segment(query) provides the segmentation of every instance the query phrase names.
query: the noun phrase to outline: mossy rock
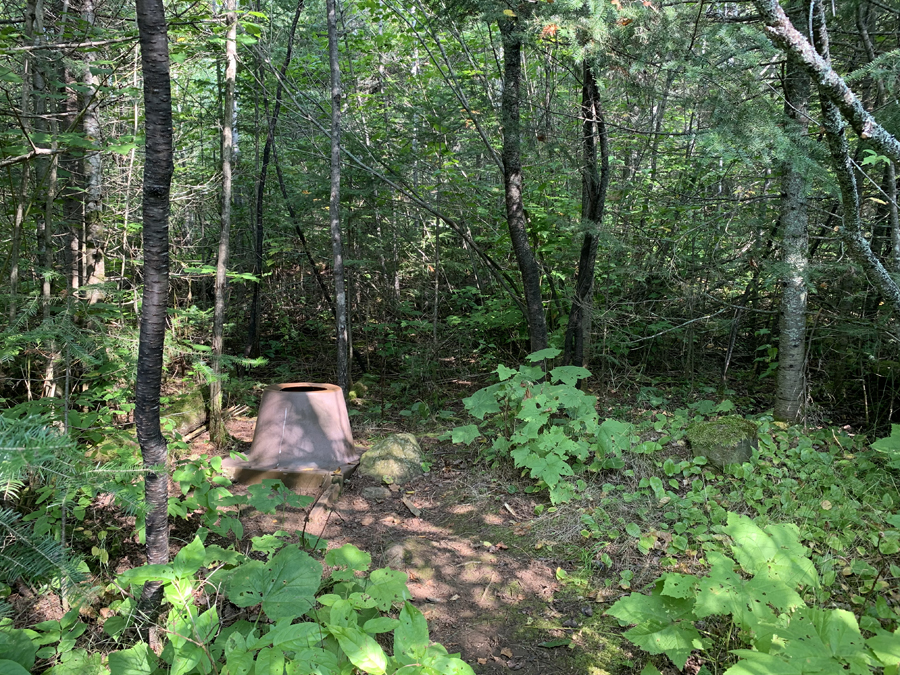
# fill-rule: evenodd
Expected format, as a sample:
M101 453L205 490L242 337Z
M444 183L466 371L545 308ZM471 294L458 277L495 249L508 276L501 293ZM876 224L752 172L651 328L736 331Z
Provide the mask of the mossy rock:
M415 437L411 434L393 434L377 442L361 456L358 472L362 475L371 477L377 480L381 480L387 476L391 483L402 484L422 474L422 451Z
M190 433L207 422L207 408L204 393L206 388L196 388L185 393L171 397L168 403L163 405L161 411L161 417L168 419L174 424L174 430L183 436Z
M720 469L732 464L742 464L751 460L753 452L758 449L757 425L753 422L739 417L734 416L703 422L695 422L688 427L686 434L694 457L704 456L713 465Z

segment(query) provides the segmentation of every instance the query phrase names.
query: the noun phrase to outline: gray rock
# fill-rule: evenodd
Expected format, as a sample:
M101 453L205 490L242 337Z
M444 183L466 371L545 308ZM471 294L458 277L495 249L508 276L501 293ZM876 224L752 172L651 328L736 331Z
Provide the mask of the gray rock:
M376 443L362 455L358 470L361 475L380 480L387 476L391 482L399 485L407 482L413 478L423 474L422 465L422 451L415 437L411 434L393 434Z
M362 489L362 495L367 499L386 499L391 497L391 492L388 488L377 486L372 487L367 487Z
M754 450L758 449L757 427L754 422L734 416L706 422L695 422L688 427L686 434L694 457L704 456L714 466L721 469L730 464L741 464L750 461Z

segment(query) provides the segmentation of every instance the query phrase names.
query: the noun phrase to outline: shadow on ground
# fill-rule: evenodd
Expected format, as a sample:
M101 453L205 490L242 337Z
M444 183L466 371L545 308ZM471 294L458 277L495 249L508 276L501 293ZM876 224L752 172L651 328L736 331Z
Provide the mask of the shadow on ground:
M491 675L513 671L526 675L596 675L638 672L615 620L601 616L606 606L561 585L555 573L559 562L536 551L529 521L534 505L528 500L467 489L472 473L449 453L434 463L431 472L405 485L386 487L358 475L349 480L336 508L323 520L308 523L305 511L289 509L275 516L249 515L243 519L246 538L280 530L306 532L328 540L329 548L352 544L372 554L374 566L387 566L407 573L412 600L428 619L432 640L442 643L451 653L458 652L479 674ZM230 428L235 438L249 443L253 427L245 421Z

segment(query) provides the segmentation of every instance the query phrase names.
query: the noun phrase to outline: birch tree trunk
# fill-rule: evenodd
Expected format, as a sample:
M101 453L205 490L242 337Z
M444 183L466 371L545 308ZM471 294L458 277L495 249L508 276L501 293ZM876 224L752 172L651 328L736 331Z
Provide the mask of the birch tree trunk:
M167 445L160 428L160 397L169 273L168 227L170 183L173 172L173 135L167 28L162 0L136 0L137 15L144 87L145 129L145 163L143 183L143 297L138 352L134 418L145 471L145 498L148 510L145 527L148 564L165 564L168 560L167 477L166 467ZM162 595L161 582L146 582L141 598L141 609L152 618L158 610Z
M83 161L84 185L83 228L84 254L84 283L90 285L105 282L104 233L101 215L102 201L102 173L101 154L99 149L86 151ZM82 59L82 125L86 140L97 146L101 137L97 92L98 81L92 70L92 64L89 56ZM94 0L83 0L81 18L85 26L93 27L95 21L95 11ZM89 304L94 304L102 298L101 289L91 288L88 293Z

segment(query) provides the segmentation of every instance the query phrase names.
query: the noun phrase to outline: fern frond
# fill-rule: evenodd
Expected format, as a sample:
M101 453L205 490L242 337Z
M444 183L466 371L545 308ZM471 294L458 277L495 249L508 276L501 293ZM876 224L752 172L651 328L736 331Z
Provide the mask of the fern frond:
M77 561L67 555L62 546L52 538L36 535L28 524L21 521L21 515L9 508L0 507L0 566L0 579L9 585L19 578L25 579L30 583L43 581L63 576L75 583L83 578L77 567Z

